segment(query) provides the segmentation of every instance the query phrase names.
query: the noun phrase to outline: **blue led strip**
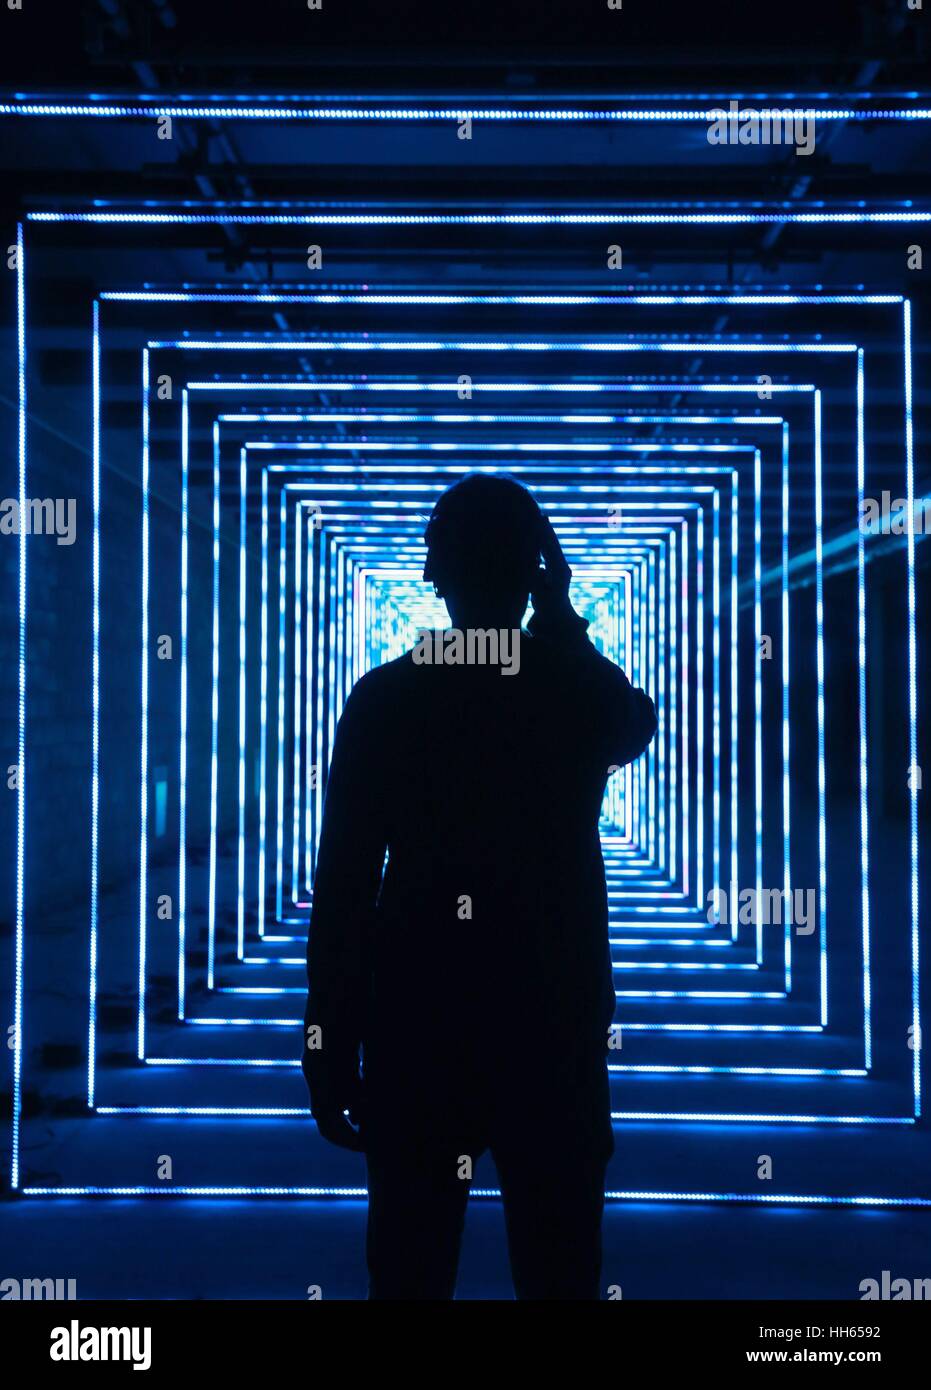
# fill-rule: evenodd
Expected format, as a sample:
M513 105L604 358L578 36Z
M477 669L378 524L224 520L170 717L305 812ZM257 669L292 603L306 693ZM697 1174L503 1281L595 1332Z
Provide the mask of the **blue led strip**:
M465 471L464 467L462 470L459 471ZM353 485L347 485L345 486L350 486L350 487ZM619 469L619 471L620 471L620 470ZM316 485L315 484L315 486L316 486Z
M238 681L238 777L237 908L237 959L243 959L245 946L245 863L246 711L247 689L246 677L247 633L247 575L246 552L247 521L246 502L246 457L241 454L239 464L240 484L238 588L239 587L238 641L239 676Z
M413 638L408 630L411 626L409 610L413 602L414 610L421 609L421 616L413 626L442 626L446 616L440 619L434 611L438 606L435 601L424 601L417 592L422 588L420 583L403 587L401 605L405 619L405 633L400 636L400 646L396 640L391 646L378 645L378 655L374 656L370 646L365 664L357 661L351 679L355 679L374 662L388 660L397 655L399 651L410 645ZM587 572L568 547L572 544L572 533L563 525L560 530L563 546L573 565L577 592L581 591L583 611L589 612L584 596L586 588L585 576ZM392 569L386 570L382 563L375 571L363 567L357 571L364 585L370 577L384 578L390 581L402 577L405 572ZM652 575L655 556L651 552L645 562L649 564ZM357 566L363 563L359 558L358 547L354 547L354 562ZM380 590L379 603L385 603L384 591ZM417 555L417 574L423 557ZM346 554L345 549L340 547L342 555ZM429 614L425 611L433 603ZM597 639L597 623L594 630ZM618 779L614 778L610 781L616 783ZM359 626L357 621L356 628L358 634Z
M928 98L922 92L870 93L727 92L612 94L586 106L578 106L571 97L508 96L505 101L483 96L463 104L441 104L414 93L405 101L373 94L334 100L332 95L134 93L131 97L108 93L84 93L79 97L19 92L0 105L0 116L120 119L170 117L288 122L324 121L477 121L529 123L580 122L645 123L706 123L728 114L730 102L752 102L751 113L776 114L825 121L922 121L931 119L931 110L917 103ZM747 113L740 107L733 113L738 119ZM241 201L235 206L252 205Z
M424 614L424 622L426 622L430 625L436 625L435 621L436 615L431 611L428 619L426 614ZM382 659L389 659L389 657L398 654L393 648L391 650L385 649L382 653ZM360 669L356 669L353 673L350 678L350 682L357 677L361 673L362 669L367 669L368 662L365 667ZM419 568L422 564L422 555L418 555L417 558L418 564L417 568L419 574ZM583 572L577 569L576 574L577 581L582 576ZM381 574L385 573L384 569L379 569L377 573ZM566 533L564 529L563 533L564 539L564 543L566 539ZM652 557L650 557L650 561L652 565ZM364 575L368 573L368 571L364 571ZM304 505L308 505L310 504L302 504ZM406 637L404 641L407 641ZM342 703L339 700L338 703ZM420 588L419 584L417 587ZM434 607L436 607L434 602Z
M917 1060L917 1059L916 1058L916 1060Z
M827 1026L828 1001L827 996L827 886L825 720L825 700L824 696L825 668L823 627L824 615L823 593L822 472L822 398L819 390L815 395L816 428L815 437L816 464L815 475L816 540L816 626L818 793L819 897L820 989L820 1014L822 1025Z
M26 680L26 526L19 526L18 627L17 783L16 842L16 915L14 961L13 1081L11 1155L11 1187L18 1190L20 1179L19 1171L22 1104L24 933L25 770ZM25 308L25 253L23 227L20 222L17 226L16 294L17 302L17 446L20 519L26 514L26 426L27 416Z
M212 990L215 976L215 935L216 913L218 764L219 678L219 588L220 566L220 437L219 424L215 421L212 433L213 463L212 477L213 487L212 521L213 525L212 580L213 614L211 637L211 738L210 775L211 781L208 904L208 944L207 987ZM188 392L183 392L185 415L188 407Z
M149 574L149 505L148 501L150 449L149 430L149 388L150 354L146 348L142 361L142 446L141 479L142 506L141 621L141 724L140 747L140 874L139 897L139 959L137 1033L137 1056L141 1061L145 1055L146 926L147 912L147 879L148 857L147 839L148 811L148 739L149 629L148 600ZM98 684L95 680L95 698Z
M99 837L99 765L100 743L99 735L100 713L99 679L100 637L100 357L99 306L96 300L93 306L92 377L92 494L93 518L92 563L92 677L90 908L89 957L88 967L89 987L88 1018L87 1102L90 1109L94 1107L96 1076L97 975L98 937Z
M278 601L278 646L277 669L278 674L277 693L278 697L276 783L276 919L281 922L283 914L283 835L284 793L285 654L286 574L286 530L287 524L286 499L283 493L280 500L280 531ZM260 898L264 898L265 884L260 876L258 891Z
M246 446L264 449L280 447L265 443L253 445ZM653 446L646 444L629 447L644 449L659 448L665 446ZM316 445L309 444L293 445L293 447L300 448L315 449ZM682 445L682 449L696 450L702 447L697 445ZM709 446L713 449L717 447L726 449L731 448L739 449L741 446ZM353 447L348 444L342 444L338 447L347 448ZM674 449L681 446L671 445L669 448ZM400 446L396 446L385 445L384 448L396 447ZM757 491L759 491L759 479L757 479ZM757 524L757 536L759 536L759 527ZM759 497L757 497L757 508L759 504ZM584 448L587 446L577 446L576 447ZM566 448L573 448L571 445ZM612 446L602 446L607 448ZM412 447L421 447L419 446L409 446Z
M237 417L233 416L234 417L223 417L227 420L236 420L236 418L240 418L241 417ZM709 421L717 417L706 417ZM280 419L286 417L277 417L279 421ZM389 417L380 417L383 418L391 418ZM256 418L262 418L260 417L253 417ZM295 418L301 418L299 417L292 417ZM659 418L661 417L657 417L655 418Z
M783 525L781 541L781 606L783 641L782 658L783 693L782 706L782 744L783 776L782 795L784 855L783 868L783 890L786 895L785 901L790 901L792 875L791 870L790 734L789 709L790 647L788 574L789 570L789 431L787 422L782 423L782 475ZM787 922L784 942L785 976L787 994L792 988L791 938ZM867 1052L868 1020L864 1015L865 1052ZM864 976L868 978L868 956L864 954ZM868 990L868 984L864 983L864 991Z
M757 821L759 821L759 815L757 815ZM756 877L759 878L759 876Z
M384 391L400 393L433 392L457 393L459 389L455 381L424 382L391 379L370 381L367 377L316 378L311 381L260 376L256 380L222 379L204 381L192 380L186 384L189 391L245 392L256 391L267 393L278 390L293 392L313 391L333 394L343 391ZM472 393L545 393L582 394L623 392L654 393L669 389L677 392L702 391L719 393L750 392L758 396L760 385L735 380L725 383L692 381L686 378L671 379L664 377L654 382L640 383L621 378L612 381L526 382L497 381L472 383ZM792 393L812 393L816 387L810 383L775 383L767 390Z
M754 627L755 644L754 665L755 734L754 753L755 815L755 838L756 902L762 902L763 879L762 723L762 652L761 561L762 535L760 505L761 486L761 454L757 448L754 458L754 488L756 502L754 516ZM762 914L758 914L757 933L757 963L763 964Z
M309 891L311 878L310 871L310 849L309 838L311 831L311 793L316 775L310 757L310 730L308 724L305 720L306 736L305 761L307 766L304 781L305 815L304 828L304 851L303 866L307 893ZM309 674L311 669L313 653L313 631L310 616L312 586L315 581L315 572L313 564L313 547L311 537L312 528L308 528L306 586L308 616L306 624L306 644L305 669L308 674L307 683L309 690Z
M276 122L345 121L429 122L568 123L676 124L712 122L729 113L731 102L749 102L753 105L733 111L736 120L749 113L826 121L878 121L919 122L931 119L931 109L918 103L928 98L923 92L871 93L725 92L612 94L587 105L579 105L570 97L507 96L506 101L483 95L460 104L439 103L414 93L406 101L369 94L334 100L332 95L135 93L130 97L109 93L83 93L79 97L21 92L0 104L0 116L152 120L158 116ZM240 200L234 206L262 206Z
M872 1011L870 954L871 950L868 878L869 850L866 682L866 644L865 541L862 525L858 525L857 551L858 605L857 623L858 669L859 796L861 850L861 920L863 961L864 1066L869 1070L872 1066ZM865 468L865 390L864 353L858 352L857 377L857 490L858 518L864 516ZM788 739L788 712L784 711L784 736Z
M572 560L578 588L581 583L582 588L585 588L584 578L585 572L577 563L576 558L573 558L569 550L566 551ZM564 549L567 544L571 545L570 534L564 525L561 529L561 534L563 539ZM385 649L381 651L381 660L387 660L398 652L392 648L391 650ZM651 553L648 559L651 575L653 572L653 567L654 557ZM425 617L424 621L429 625L436 625L434 621L428 621ZM386 572L382 569L378 569L378 573L383 574ZM356 670L355 675L361 674L361 670ZM643 894L638 894L634 893L633 896L646 896ZM369 573L367 570L363 572L363 577ZM405 613L408 606L405 600ZM610 860L608 864L610 878ZM388 577L394 577L393 573ZM369 663L366 663L366 670ZM433 616L431 613L431 620Z
M920 983L918 791L916 775L918 750L917 741L917 669L914 501L914 448L911 303L907 298L903 304L903 354L904 370L906 467L908 518L907 537L908 572L908 675L910 782L909 813L911 876L912 1009L912 1036L914 1105L916 1118L921 1115L921 1066Z
M186 878L187 689L188 576L188 494L189 438L187 396L185 391L182 414L181 465L181 538L180 571L180 672L179 795L178 948L178 1018L183 1019L185 1015L185 953L187 885Z
M233 225L440 226L458 225L481 226L563 225L568 226L612 225L807 225L922 224L931 221L931 211L914 209L883 211L854 210L802 211L793 204L778 211L632 212L621 210L567 213L552 212L354 213L314 212L307 214L296 213L118 212L29 212L29 221L60 223L180 225L229 224Z
M142 303L225 303L304 304L443 307L475 304L556 307L637 305L653 307L723 305L745 306L850 305L857 304L894 305L902 302L902 295L862 294L854 295L769 293L761 295L738 293L696 294L692 293L674 294L627 292L605 292L581 294L384 293L368 290L362 293L311 292L306 291L288 292L278 290L265 292L139 291L102 291L98 297L102 301Z
M823 970L826 977L826 951L823 950L822 954ZM846 345L826 345L831 350L837 350L839 346L842 350L846 350ZM680 346L678 345L674 345L662 344L657 346L661 349L659 350L664 350L672 346ZM822 895L822 913L826 912L826 905ZM735 345L743 349L745 345ZM759 885L759 874L758 876L758 887ZM245 346L243 343L239 346ZM280 346L288 346L286 345L277 345ZM587 347L592 345L584 345ZM686 350L688 350L687 345L686 346Z
M294 740L292 798L295 809L292 843L291 880L291 902L294 906L298 901L299 854L299 819L301 778L300 755L302 733L300 692L302 675L301 660L302 634L302 576L305 565L302 542L302 520L301 509L297 508L295 518L294 552L295 556L294 579L294 683L293 706Z
M801 343L704 341L700 338L684 342L659 342L646 338L599 342L590 340L480 339L396 339L370 335L357 338L334 339L296 336L282 341L264 338L248 339L185 339L149 340L147 346L150 350L252 352L338 351L355 352L441 352L454 351L499 352L550 352L635 353L651 351L676 354L700 352L734 354L762 353L787 354L805 354L816 352L839 355L857 353L858 345L854 343L805 342Z
M845 1195L690 1192L679 1193L659 1191L610 1189L605 1194L606 1201L673 1203L686 1202L790 1206L826 1206L869 1208L931 1208L931 1198L918 1197L852 1196ZM108 1187L36 1187L22 1189L23 1195L34 1197L77 1196L244 1197L367 1198L369 1189L357 1187L251 1187L247 1186L151 1187L140 1186ZM499 1199L501 1190L472 1188L469 1197ZM854 1122L842 1116L841 1123Z
M260 937L264 934L265 903L264 898L265 870L266 788L266 784L268 647L267 601L268 593L268 500L267 477L262 478L262 600L260 678L260 764L258 881L259 889L257 906L258 918L258 933Z

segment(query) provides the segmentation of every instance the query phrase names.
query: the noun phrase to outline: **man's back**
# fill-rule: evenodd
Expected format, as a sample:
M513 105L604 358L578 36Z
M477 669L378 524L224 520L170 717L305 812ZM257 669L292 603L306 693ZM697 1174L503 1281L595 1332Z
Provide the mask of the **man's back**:
M604 875L597 823L609 771L645 748L656 727L652 704L582 636L563 644L524 634L510 674L495 665L416 665L410 654L369 673L354 687L341 722L327 792L327 812L317 869L311 932L311 989L341 991L347 933L358 933L364 1007L359 1022L368 1050L379 1054L403 1040L403 1054L421 1053L427 1070L442 1052L441 1037L466 1057L532 1052L534 1035L556 1050L583 1041L602 1045L614 1008ZM376 882L388 851L381 889Z

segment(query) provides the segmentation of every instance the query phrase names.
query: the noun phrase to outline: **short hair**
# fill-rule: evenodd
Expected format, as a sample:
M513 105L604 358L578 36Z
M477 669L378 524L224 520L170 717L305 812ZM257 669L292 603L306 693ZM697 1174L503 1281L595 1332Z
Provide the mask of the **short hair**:
M423 578L478 593L529 593L539 563L542 514L530 491L508 475L469 474L448 488L436 502L425 532L428 554Z

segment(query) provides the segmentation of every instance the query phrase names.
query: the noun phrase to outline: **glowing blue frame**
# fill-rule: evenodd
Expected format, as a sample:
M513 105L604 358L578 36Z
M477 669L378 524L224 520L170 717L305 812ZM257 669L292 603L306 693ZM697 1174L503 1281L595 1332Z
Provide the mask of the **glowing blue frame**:
M915 643L914 525L910 504L908 525L909 603L909 673L910 747L914 755L916 749L917 687L917 668ZM23 262L21 256L17 284L18 306L20 387L19 398L20 411L19 460L20 464L21 498L25 496L24 486L26 462L25 429L25 388L24 293ZM16 1006L17 1016L21 1018L22 958L22 841L24 790L24 745L20 742L20 789L18 803L18 828L17 929L16 953L17 967ZM908 494L910 503L913 498L913 446L910 326L910 306L906 301L905 316L906 446ZM910 802L911 823L913 963L917 963L918 886L917 881L917 791L913 787ZM24 647L25 625L25 546L21 543L20 585L21 599L20 613L21 659L20 688L21 732L24 724L25 698ZM17 1030L14 1067L18 1078L21 1059L22 1037ZM918 1085L920 1066L916 1048L914 1063L916 1110L919 1100ZM917 1021L917 977L913 972L913 993L914 1013ZM924 1203L926 1199L882 1199L887 1202ZM97 481L98 454L95 449L95 485ZM22 231L20 227L17 237L22 250ZM865 1198L850 1198L846 1201L870 1201ZM14 1099L14 1115L18 1118L19 1112ZM98 536L95 530L95 557ZM834 1199L820 1198L814 1200L829 1201ZM95 486L95 515L97 494Z

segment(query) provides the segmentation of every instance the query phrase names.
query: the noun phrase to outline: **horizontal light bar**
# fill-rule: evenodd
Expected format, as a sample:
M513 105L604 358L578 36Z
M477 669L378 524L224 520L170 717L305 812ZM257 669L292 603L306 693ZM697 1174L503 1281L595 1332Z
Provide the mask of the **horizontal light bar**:
M810 1115L710 1113L698 1112L632 1112L612 1112L612 1121L628 1120L651 1121L668 1120L690 1122L752 1123L761 1124L794 1124L881 1125L886 1126L915 1125L914 1116L877 1117L873 1116L838 1116Z
M144 212L85 212L39 211L27 213L27 221L65 223L137 223L181 225L218 224L273 225L387 225L404 226L491 225L661 225L704 224L714 225L813 224L915 223L931 221L931 210L840 210L809 212L788 209L777 212L625 212L621 211L561 213L549 212L481 213L242 213Z
M545 107L476 105L384 105L371 98L364 104L313 104L290 97L245 95L219 96L213 98L136 94L130 99L90 94L80 101L42 100L23 92L16 100L0 103L0 115L89 117L111 119L170 117L280 121L454 121L533 122L684 123L709 122L721 117L723 106L549 106ZM759 94L749 99L765 105L736 110L735 117L778 113L822 121L922 121L931 119L931 109L917 106L867 107L847 104L828 106L786 106L785 102L804 100L804 94ZM703 98L721 103L749 100L746 96L731 93ZM825 100L821 92L810 99ZM926 94L914 93L916 101Z
M333 339L297 337L282 340L265 338L150 340L147 349L211 351L372 351L438 351L443 350L561 352L694 352L700 347L701 352L776 353L825 352L834 354L857 353L858 344L813 342L793 343L748 343L742 340L726 340L723 335L716 335L710 340L664 342L653 339L615 341L495 340L454 339L442 340L360 338L356 339ZM759 385L752 388L759 393Z
M843 1206L899 1208L931 1208L931 1197L891 1197L850 1195L688 1192L684 1193L641 1190L608 1190L605 1199L612 1202L702 1202L799 1206ZM227 1197L306 1197L368 1198L367 1188L337 1187L184 1187L167 1185L159 1187L117 1187L95 1186L73 1187L26 1187L21 1190L24 1197L88 1196ZM470 1189L470 1197L498 1199L502 1195L498 1189Z
M455 381L429 383L401 381L397 382L335 381L327 378L307 379L263 379L246 381L191 381L186 388L190 391L254 391L267 392L271 390L334 392L343 391L458 392L459 388ZM480 391L526 393L538 392L599 393L615 391L653 393L664 386L675 385L683 391L740 392L759 394L759 384L742 382L722 383L691 383L687 380L668 381L664 378L658 382L638 383L563 382L559 383L472 382L473 394ZM813 384L774 383L770 389L775 392L798 392L812 394L816 389Z
M293 293L257 293L126 291L104 291L99 296L100 300L121 302L194 303L301 303L447 306L465 304L548 306L571 306L633 304L648 306L729 304L756 306L770 305L879 304L902 304L903 297L899 295L725 294L586 294L582 295L536 294L471 294Z

